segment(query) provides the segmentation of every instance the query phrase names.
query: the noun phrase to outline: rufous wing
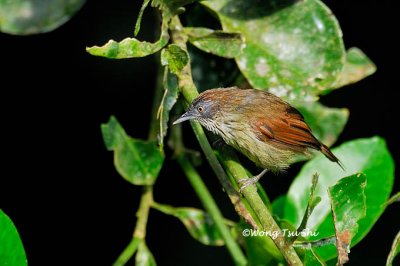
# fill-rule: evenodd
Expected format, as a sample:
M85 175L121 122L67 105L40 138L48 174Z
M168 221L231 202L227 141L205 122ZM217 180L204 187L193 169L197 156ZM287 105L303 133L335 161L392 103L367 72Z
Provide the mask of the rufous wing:
M309 148L320 150L321 144L313 135L309 127L304 120L303 116L294 108L288 105L287 105L283 111L281 110L275 114L270 112L264 116L258 116L252 120L252 126L254 131L260 140L267 142L272 145L277 147L277 148L302 152Z

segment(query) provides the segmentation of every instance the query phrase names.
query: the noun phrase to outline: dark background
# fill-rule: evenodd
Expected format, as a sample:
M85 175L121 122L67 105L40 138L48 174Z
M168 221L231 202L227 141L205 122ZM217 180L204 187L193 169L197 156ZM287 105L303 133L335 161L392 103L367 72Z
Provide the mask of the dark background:
M139 138L146 138L157 65L154 57L118 61L90 56L85 51L85 46L100 45L111 39L119 40L132 35L140 1L89 1L72 20L51 33L24 37L0 34L2 134L2 175L0 179L0 207L12 218L20 233L31 265L110 265L129 241L133 230L140 192L140 188L131 185L118 176L112 164L112 153L105 151L100 132L100 124L106 122L110 115L115 115L130 135ZM378 73L356 84L334 92L321 99L328 106L347 107L351 110L350 119L336 146L350 139L379 135L385 138L397 165L399 165L398 97L394 94L398 88L398 43L393 39L398 32L398 15L393 1L325 1L337 17L343 30L346 47L358 46L378 65ZM231 260L225 248L206 247L192 239L181 224L174 218L152 211L149 220L147 242L159 265L209 265L230 264ZM391 206L385 212L367 237L350 252L351 265L383 265L400 223L398 206ZM155 199L160 202L180 206L202 207L192 189L172 159L168 158L155 187ZM204 166L201 173L227 218L236 219L236 215L212 172ZM262 182L272 199L285 192L299 167L295 165L287 176L269 176ZM139 39L154 40L157 25L155 12L146 11ZM195 149L199 149L188 129L184 139ZM394 191L399 191L399 181L396 180Z

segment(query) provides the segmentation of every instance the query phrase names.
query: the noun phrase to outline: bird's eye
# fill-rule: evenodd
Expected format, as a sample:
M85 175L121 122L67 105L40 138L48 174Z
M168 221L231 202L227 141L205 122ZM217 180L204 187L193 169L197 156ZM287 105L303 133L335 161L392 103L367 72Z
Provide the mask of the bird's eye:
M201 113L205 110L204 109L202 106L198 106L200 107L197 107L197 111Z

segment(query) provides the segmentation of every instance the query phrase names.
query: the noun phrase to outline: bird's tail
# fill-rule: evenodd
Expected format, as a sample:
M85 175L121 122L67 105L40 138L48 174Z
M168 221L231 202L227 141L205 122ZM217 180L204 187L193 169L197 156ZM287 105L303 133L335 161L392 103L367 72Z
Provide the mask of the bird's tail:
M336 163L345 171L344 165L342 163L331 151L327 146L321 143L321 144L320 148L322 153L331 161Z

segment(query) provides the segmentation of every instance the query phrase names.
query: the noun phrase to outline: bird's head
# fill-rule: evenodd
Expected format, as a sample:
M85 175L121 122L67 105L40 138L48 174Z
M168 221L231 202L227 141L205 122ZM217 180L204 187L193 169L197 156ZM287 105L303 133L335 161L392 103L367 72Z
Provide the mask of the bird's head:
M173 123L174 125L188 120L194 120L199 121L202 125L203 123L201 122L206 122L212 120L213 120L216 110L215 105L214 105L212 100L206 99L202 97L201 96L201 95L195 99L185 113Z
M203 126L214 133L219 134L221 133L221 126L224 124L223 117L221 114L221 100L220 94L218 90L214 89L215 90L208 90L202 93L195 99L193 101L186 113L185 113L180 117L173 123L175 125L187 120L194 120L199 122Z

